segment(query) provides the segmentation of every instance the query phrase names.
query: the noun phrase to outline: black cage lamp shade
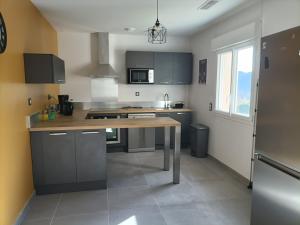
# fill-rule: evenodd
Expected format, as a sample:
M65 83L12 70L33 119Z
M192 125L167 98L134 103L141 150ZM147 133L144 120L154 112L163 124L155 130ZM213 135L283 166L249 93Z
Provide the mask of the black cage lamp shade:
M154 44L163 44L167 42L167 30L160 22L158 18L158 0L157 1L157 19L154 25L154 26L148 28L147 30L148 38L148 42Z

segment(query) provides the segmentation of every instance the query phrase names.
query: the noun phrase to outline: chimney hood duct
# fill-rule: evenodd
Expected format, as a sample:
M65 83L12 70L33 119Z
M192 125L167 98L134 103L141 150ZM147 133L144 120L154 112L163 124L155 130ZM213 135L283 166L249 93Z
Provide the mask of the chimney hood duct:
M93 69L90 75L91 78L119 78L119 77L116 72L109 63L109 34L106 32L101 32L97 33L98 56L98 60L99 64Z

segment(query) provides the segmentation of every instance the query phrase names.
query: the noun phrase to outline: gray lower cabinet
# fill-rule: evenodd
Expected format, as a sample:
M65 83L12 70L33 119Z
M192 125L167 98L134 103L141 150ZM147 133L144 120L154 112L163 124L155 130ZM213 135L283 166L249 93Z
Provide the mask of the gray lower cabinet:
M43 150L43 156L42 154L44 165L44 171L42 183L47 185L49 184L72 183L76 182L76 165L75 158L76 160L75 153L75 141L73 132L45 132L42 134Z
M98 131L80 131L76 132L76 154L77 176L77 182L86 182L98 180L106 180L106 139L106 135L104 130Z
M190 112L171 112L169 113L158 113L157 112L156 117L170 117L176 120L181 123L181 144L184 148L185 147L189 146L190 142L189 134L190 130L190 125L192 121L192 113ZM157 146L163 146L164 144L164 128L156 128L155 135L156 141L155 141ZM171 132L170 130L171 136L170 143L171 147L174 147L174 135L175 131L174 128L171 128Z
M70 131L48 132L30 132L31 139L32 159L34 183L37 194L45 194L96 189L102 188L106 188L106 141L105 130L97 130L93 131Z

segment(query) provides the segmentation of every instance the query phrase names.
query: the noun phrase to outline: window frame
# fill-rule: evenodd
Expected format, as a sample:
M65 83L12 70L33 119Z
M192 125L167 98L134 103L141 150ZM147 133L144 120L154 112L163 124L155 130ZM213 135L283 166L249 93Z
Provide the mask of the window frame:
M222 49L216 52L217 56L217 73L215 99L215 103L216 103L214 108L216 113L222 117L240 121L245 122L249 122L253 121L253 115L255 92L255 64L256 48L255 41L248 41L243 43L230 46ZM250 47L254 48L253 49L252 71L251 84L250 108L249 116L244 115L233 112L236 104L235 96L236 97L237 88L236 84L237 78L238 51L244 49L248 48ZM220 74L220 55L230 51L232 53L231 76L230 97L229 95L230 100L229 107L229 112L223 111L217 108L218 106L219 96Z

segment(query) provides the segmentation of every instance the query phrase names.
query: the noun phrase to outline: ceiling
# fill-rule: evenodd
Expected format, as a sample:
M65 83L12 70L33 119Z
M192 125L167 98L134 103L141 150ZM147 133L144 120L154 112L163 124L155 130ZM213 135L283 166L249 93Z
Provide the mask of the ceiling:
M37 7L52 25L59 31L99 32L122 33L129 33L123 29L129 27L133 27L137 29L131 33L142 34L148 27L153 25L156 19L156 0L32 0L33 4ZM161 22L168 30L169 34L181 36L189 36L208 26L211 23L232 10L252 0L221 0L211 8L207 10L200 10L196 9L206 0L159 0L159 18Z

